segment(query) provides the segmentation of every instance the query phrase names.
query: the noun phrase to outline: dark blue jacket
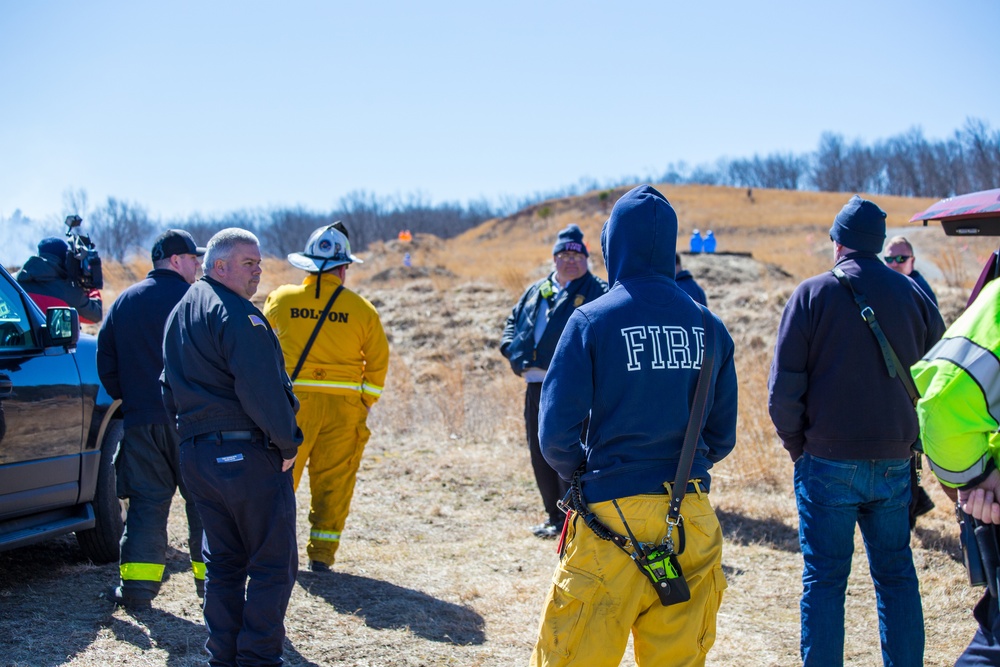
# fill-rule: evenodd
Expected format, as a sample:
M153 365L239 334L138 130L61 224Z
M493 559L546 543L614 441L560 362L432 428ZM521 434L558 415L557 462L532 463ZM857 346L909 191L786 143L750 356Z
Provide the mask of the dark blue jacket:
M736 440L737 390L733 341L722 322L687 296L674 280L677 219L665 198L650 186L641 186L624 195L616 204L602 232L602 246L613 287L606 295L577 309L570 318L557 347L542 388L539 423L541 450L548 463L567 481L584 462L583 490L587 501L594 502L645 493L663 492L662 484L674 479L703 355L703 311L714 329L715 351L707 404L690 478L700 478L708 488L710 467L731 452ZM580 441L581 425L589 413L590 421L585 443Z
M782 314L769 379L769 412L778 434L794 461L804 450L815 456L831 459L906 459L919 434L915 409L899 377L890 377L877 340L863 318L851 292L829 271L803 281L792 294ZM936 306L914 281L884 265L874 253L853 252L835 264L846 273L856 291L864 296L904 368L910 368L940 339L946 327Z
M914 270L908 275L931 299L935 305L939 305L935 294L926 280L918 271Z
M162 401L159 378L163 368L162 347L164 325L170 312L188 290L189 284L181 275L170 269L154 269L140 282L130 286L119 295L104 320L98 336L97 366L100 379L113 399L121 399L125 427L170 423Z
M684 291L695 301L703 306L707 306L707 300L705 292L697 283L690 272L687 270L682 270L676 275L675 279L679 287Z
M300 405L293 392L277 337L261 312L251 302L210 277L204 276L194 284L172 311L165 326L163 348L164 370L161 380L164 405L175 420L181 440L216 431L260 429L285 460L294 457L303 438L294 416Z
M534 337L534 331L542 299L541 292L543 287L553 279L554 273L528 287L507 318L499 350L509 361L512 369L519 377L527 367L548 368L557 342L572 312L582 304L593 301L608 291L608 284L588 271L585 275L571 282L559 292L548 312L548 320L543 334L536 347Z

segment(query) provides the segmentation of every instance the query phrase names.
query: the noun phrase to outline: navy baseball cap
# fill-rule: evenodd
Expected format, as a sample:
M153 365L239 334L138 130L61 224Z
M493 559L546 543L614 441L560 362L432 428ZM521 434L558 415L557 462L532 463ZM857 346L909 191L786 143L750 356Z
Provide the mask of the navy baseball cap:
M182 230L170 229L159 236L154 243L151 253L152 260L156 261L169 258L174 255L187 254L202 256L206 253L206 248L197 246L192 236L187 232Z

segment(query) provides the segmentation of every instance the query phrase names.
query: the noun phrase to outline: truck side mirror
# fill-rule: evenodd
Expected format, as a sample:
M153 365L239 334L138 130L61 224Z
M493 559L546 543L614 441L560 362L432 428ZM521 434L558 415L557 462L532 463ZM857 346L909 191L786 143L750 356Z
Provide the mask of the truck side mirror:
M67 307L49 307L46 312L46 325L44 333L45 347L58 346L71 347L77 344L80 332L79 315L76 309Z

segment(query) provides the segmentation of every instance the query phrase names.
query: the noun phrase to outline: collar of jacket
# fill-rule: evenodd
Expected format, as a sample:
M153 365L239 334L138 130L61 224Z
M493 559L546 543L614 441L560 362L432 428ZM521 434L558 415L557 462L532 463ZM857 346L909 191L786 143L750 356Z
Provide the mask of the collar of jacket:
M327 282L332 283L334 289L343 283L337 274L331 270L320 273L308 273L302 283L304 286L315 285L315 298L319 299L321 291L321 285L324 281L324 277Z

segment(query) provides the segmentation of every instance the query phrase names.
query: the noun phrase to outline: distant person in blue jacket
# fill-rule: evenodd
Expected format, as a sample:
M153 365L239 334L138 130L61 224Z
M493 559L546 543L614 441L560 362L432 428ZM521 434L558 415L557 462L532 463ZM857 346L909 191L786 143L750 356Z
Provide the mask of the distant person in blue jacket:
M690 272L682 269L680 254L675 255L675 281L693 300L702 305L707 306L707 299L704 290L699 286Z
M575 309L563 331L541 390L540 444L545 458L567 482L579 471L584 502L603 524L624 535L623 516L638 541L660 545L666 536L668 504L704 352L704 325L712 327L715 343L706 410L681 510L686 546L678 559L692 593L689 601L664 607L653 585L623 550L598 536L575 512L568 524L565 543L546 602L531 666L587 665L591 667L618 666L632 631L637 665L702 665L716 635L716 617L726 583L721 564L722 530L708 497L711 482L710 469L734 449L737 412L737 387L733 340L721 321L687 296L674 280L677 218L669 202L655 189L645 184L628 192L616 203L602 233L602 246L612 288L604 297ZM589 428L581 439L581 426L589 416Z
M883 259L888 267L897 272L908 276L930 297L934 304L938 305L937 299L931 287L924 278L915 268L915 257L912 245L904 236L895 236L888 241L886 249L883 255Z
M708 230L708 231L703 243L703 251L706 253L715 253L717 245L717 240L712 230Z
M689 251L694 254L700 253L703 251L704 239L702 238L698 229L694 229L689 240Z
M530 528L537 537L554 539L559 533L564 516L557 504L566 493L567 486L544 459L539 448L538 433L538 415L541 387L557 342L570 315L581 305L593 301L607 292L608 286L606 282L590 273L588 266L589 251L583 241L583 233L577 225L571 224L560 232L552 250L554 271L545 278L529 286L506 320L499 350L510 363L512 370L526 381L524 414L527 438L533 471L546 514L546 521Z

